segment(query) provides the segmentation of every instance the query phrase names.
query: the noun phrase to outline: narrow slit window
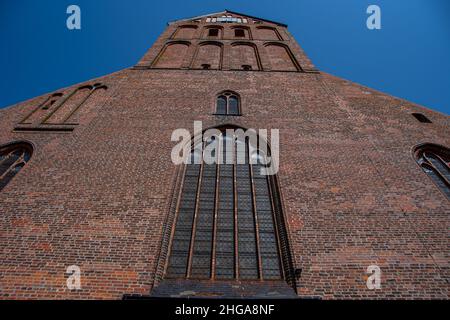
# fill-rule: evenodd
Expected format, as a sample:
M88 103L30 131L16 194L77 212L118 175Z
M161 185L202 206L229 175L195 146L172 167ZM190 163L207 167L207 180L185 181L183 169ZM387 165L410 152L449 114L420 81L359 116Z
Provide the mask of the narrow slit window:
M424 123L432 123L432 121L424 115L420 113L412 113L412 114L419 122Z

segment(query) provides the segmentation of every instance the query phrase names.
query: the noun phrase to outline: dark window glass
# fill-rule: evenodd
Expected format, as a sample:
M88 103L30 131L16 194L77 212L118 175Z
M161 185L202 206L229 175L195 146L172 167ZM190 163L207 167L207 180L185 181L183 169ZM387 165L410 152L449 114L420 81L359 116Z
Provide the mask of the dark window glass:
M245 31L242 29L235 29L235 37L245 37Z
M217 37L219 34L219 30L214 28L210 29L209 28L208 35L210 37Z
M426 123L432 123L430 119L429 119L424 115L420 113L412 113L412 114L419 122Z
M238 101L237 97L233 96L230 96L229 99L228 104L229 102L229 108L228 113L231 115L237 115L239 114L239 110Z
M426 153L428 152L424 153L424 157L443 175L443 177L450 181L450 170L447 164L438 156L432 153Z
M223 96L219 96L217 100L217 108L216 113L221 115L225 115L227 112L227 97Z

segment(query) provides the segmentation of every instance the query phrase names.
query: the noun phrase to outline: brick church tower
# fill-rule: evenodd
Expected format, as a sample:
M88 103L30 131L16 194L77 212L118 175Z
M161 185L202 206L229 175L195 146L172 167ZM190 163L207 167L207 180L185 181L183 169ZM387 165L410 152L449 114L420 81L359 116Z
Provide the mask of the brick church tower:
M270 297L347 298L449 298L450 244L450 138L449 117L417 105L335 77L317 70L288 31L285 24L228 11L171 22L148 52L134 67L67 88L0 110L0 298L32 298L120 299L126 296ZM173 130L184 128L193 131L194 121L201 121L203 129L216 128L222 132L228 128L279 130L279 171L273 176L258 175L260 164L174 164L171 159ZM379 276L380 288L366 285L369 277ZM80 283L70 288L66 284L79 276Z

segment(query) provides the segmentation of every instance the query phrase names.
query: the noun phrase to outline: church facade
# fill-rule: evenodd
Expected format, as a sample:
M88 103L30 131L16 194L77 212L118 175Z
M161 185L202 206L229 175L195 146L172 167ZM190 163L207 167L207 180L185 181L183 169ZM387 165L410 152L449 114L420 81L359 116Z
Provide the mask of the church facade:
M136 66L41 96L0 110L0 236L1 240L0 297L4 299L120 299L128 297L291 297L328 299L448 299L450 274L450 117L415 104L333 76L316 69L284 24L229 11L172 21ZM262 153L247 140L241 145L250 163L172 163L173 131L182 128L192 131L195 121L201 121L203 129L216 129L237 148L234 136L227 135L227 129L279 130L279 170L273 175L260 174ZM189 159L203 156L194 152L197 143L208 144L203 140L189 144ZM225 154L225 147L220 147L216 155Z

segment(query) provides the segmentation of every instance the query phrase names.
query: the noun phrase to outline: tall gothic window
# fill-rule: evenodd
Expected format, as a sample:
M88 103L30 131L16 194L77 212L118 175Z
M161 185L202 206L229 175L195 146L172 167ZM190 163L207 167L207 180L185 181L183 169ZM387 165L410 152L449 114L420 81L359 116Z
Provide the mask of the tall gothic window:
M222 93L217 97L216 104L216 115L233 115L235 116L240 115L240 100L238 95L232 92L227 91Z
M191 163L185 166L183 183L178 201L174 228L166 273L166 278L234 280L277 280L286 279L280 254L287 246L280 246L280 238L285 236L280 226L281 216L275 206L278 197L276 189L271 182L271 177L261 174L264 156L246 140L236 140L234 135L227 136L222 132L223 143L219 144L218 152L214 156L218 160L220 156L223 161L210 162L202 160L201 153L194 147L191 156ZM244 155L246 162L236 161L237 155ZM220 139L215 139L203 144L204 148L212 142Z
M450 199L450 150L446 148L437 145L431 144L427 144L417 148L415 153L417 162L428 175L447 197Z
M0 192L11 180L25 165L29 160L31 156L32 152L32 147L25 143L15 143L0 147Z

